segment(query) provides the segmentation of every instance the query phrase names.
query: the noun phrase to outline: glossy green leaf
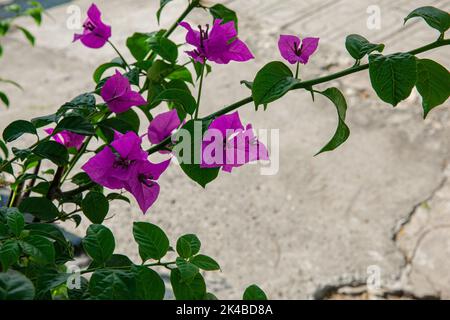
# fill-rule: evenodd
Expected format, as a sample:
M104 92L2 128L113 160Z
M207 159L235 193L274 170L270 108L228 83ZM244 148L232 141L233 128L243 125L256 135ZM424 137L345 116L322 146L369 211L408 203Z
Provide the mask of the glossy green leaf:
M176 260L176 264L180 272L180 276L183 282L189 282L194 279L197 274L199 273L199 269L196 265L191 263L187 261L182 258L178 257Z
M337 110L338 116L338 125L336 131L334 135L331 139L316 155L325 152L334 150L346 141L350 135L350 131L348 127L345 122L347 107L346 99L339 89L335 88L330 88L322 92L318 92L326 97L332 101L335 106Z
M384 101L395 106L403 100L409 97L416 83L417 77L417 73L416 58L412 55L408 53L398 53L385 56L376 54L374 54L369 56L369 72L372 85L378 96Z
M176 44L169 39L165 37L155 37L157 38L152 38L150 41L150 48L153 52L157 54L162 58L172 63L175 63L178 57L178 48Z
M110 259L113 254L115 247L115 242L114 237L112 233L109 229L101 225L95 224L90 226L87 230L86 236L82 242L83 247L88 255L95 261L99 263L104 263Z
M417 70L418 74L416 86L422 97L422 104L424 112L424 119L432 109L446 102L450 95L450 73L446 68L434 61L427 59L417 60Z
M134 276L131 272L116 270L103 269L93 272L89 285L90 298L94 300L133 300L135 296L136 286L136 282Z
M292 72L288 66L281 62L275 61L267 64L258 72L253 82L252 90L252 94L256 107L262 104L267 104L281 98L296 84L300 82L294 78Z
M98 84L102 79L103 74L108 70L112 68L119 68L123 69L124 67L122 60L120 59L121 60L116 60L100 65L95 71L93 75L94 82Z
M10 103L8 96L4 93L5 92L0 91L0 100L4 103L6 107L9 107Z
M182 128L189 133L189 137L183 137L182 133L185 132L180 130L174 136L174 140L177 144L174 148L176 156L184 173L191 179L204 188L209 183L216 179L219 173L220 168L200 168L201 150L201 144L203 133L207 128L209 122L205 122L189 120ZM196 127L199 127L198 133L197 131ZM188 139L187 141L183 141L183 139Z
M21 252L18 241L14 240L7 240L1 244L0 245L0 261L2 268L3 272L6 272L9 268L12 265L18 261Z
M181 257L185 258L189 258L195 255L199 252L201 247L201 243L197 236L193 234L188 234L180 237L177 242L176 247L177 252L180 256Z
M3 140L7 143L11 142L21 137L22 135L27 133L36 135L37 134L36 129L32 123L28 121L22 120L16 120L8 125L3 132Z
M81 206L82 210L85 215L92 223L97 224L101 224L104 220L109 210L109 203L105 196L101 192L91 191L86 195L82 201Z
M184 281L179 270L176 268L171 271L170 279L174 294L177 300L199 300L203 299L206 293L206 285L204 279L199 272L192 280L188 282Z
M250 285L245 291L243 296L243 300L257 301L258 300L267 300L267 297L263 290L256 285Z
M199 254L199 255L194 256L190 261L201 269L207 271L209 271L220 270L220 266L215 260L208 256Z
M437 30L443 35L450 27L450 14L447 12L431 6L426 6L413 10L405 19L405 23L412 18L418 17L423 18L428 25Z
M57 125L53 133L55 134L62 131L68 131L82 135L88 136L96 134L93 125L88 121L82 117L78 116L68 116L70 117L63 118Z
M32 282L26 277L22 274L16 271L10 270L8 272L4 272L0 273L0 301L11 300L33 300L35 295L35 290Z
M62 145L54 141L45 141L40 143L33 149L33 153L38 156L45 159L49 160L58 166L63 166L68 163L69 155L67 149Z
M140 222L134 222L133 227L133 233L135 241L138 243L139 249L139 254L143 261L146 261L150 259L159 260L166 255L169 248L169 240L167 236L162 229L157 226L150 223Z
M55 259L55 250L52 242L45 237L36 235L31 235L19 241L20 247L22 248L23 252L30 256L33 260L40 264L50 264L54 263Z
M16 26L23 34L25 37L29 42L33 47L35 43L35 38L26 28L18 26Z
M141 61L146 57L150 50L150 46L148 41L149 39L149 34L143 33L134 33L132 36L127 39L126 44L130 52L136 60Z
M209 10L214 19L221 19L224 21L221 23L225 23L231 21L235 22L235 26L236 30L238 30L238 18L235 12L227 7L221 4L216 4L209 8Z
M180 80L193 84L193 81L191 72L186 67L182 66L175 66L175 67L174 71L167 75L167 79L174 80Z
M370 43L367 39L360 35L354 34L350 34L352 35L347 36L345 45L347 50L354 59L359 60L365 56L375 51L382 52L385 46L384 44L376 44Z
M160 0L160 6L158 10L157 11L156 15L158 23L158 25L160 21L160 17L162 12L164 8L168 3L172 1L173 0Z
M18 237L24 228L25 224L25 220L23 214L17 210L13 210L9 212L8 212L6 216L7 224L12 233L17 237Z
M177 89L168 89L159 94L152 103L152 105L157 105L159 102L164 101L171 102L175 103L177 108L181 108L182 111L191 115L196 111L197 105L195 98L190 94L183 90Z
M165 293L165 286L164 282L158 273L146 267L142 266L133 266L131 269L135 276L136 282L136 298L140 300L163 300Z
M40 219L45 221L54 219L59 216L59 211L56 207L51 201L46 198L38 197L30 197L22 200L19 206L19 210L24 213L28 213L33 215Z

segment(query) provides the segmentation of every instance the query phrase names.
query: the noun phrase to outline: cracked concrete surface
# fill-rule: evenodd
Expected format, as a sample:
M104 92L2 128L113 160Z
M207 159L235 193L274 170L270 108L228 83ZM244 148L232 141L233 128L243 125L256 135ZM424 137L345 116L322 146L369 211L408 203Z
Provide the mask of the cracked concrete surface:
M251 105L241 109L241 118L259 128L280 129L280 170L276 176L261 176L257 166L242 167L231 174L222 175L204 191L185 178L175 164L161 180L162 191L159 200L146 217L142 216L135 205L115 204L106 223L116 234L117 250L139 260L131 234L132 222L138 220L153 222L162 226L173 240L183 233L197 233L202 241L205 253L215 257L222 265L222 273L207 274L209 286L220 298L240 298L246 285L257 282L273 299L324 298L450 298L450 227L450 185L448 178L450 108L435 109L424 122L417 93L394 109L380 101L371 89L367 73L362 73L328 84L341 88L347 96L349 106L348 121L352 134L346 144L334 152L312 157L334 133L337 119L333 105L318 96L314 104L307 93L295 92L270 105L267 111L255 113ZM322 37L320 50L301 72L305 79L334 72L353 64L344 47L345 34L360 33L372 40L386 42L388 52L413 48L435 40L435 35L419 20L402 29L402 19L410 10L423 5L434 5L449 10L447 1L400 0L356 1L293 0L277 1L226 1L240 16L240 35L251 47L257 58L251 63L214 66L214 73L207 78L202 110L205 114L247 95L247 89L238 84L241 79L251 80L260 67L269 61L280 58L277 51L277 37L281 32ZM31 28L37 35L37 48L31 50L18 35L12 35L5 44L5 57L0 62L2 76L15 79L25 87L27 94L11 91L12 108L1 111L0 130L13 120L49 113L78 93L92 89L91 75L96 65L111 59L114 53L108 49L94 51L70 43L73 31L66 29L66 5L49 10L53 20L47 19L42 29ZM110 1L96 1L104 12L105 20L113 25L113 40L122 50L127 35L134 31L151 31L157 28L154 16L158 1ZM369 30L366 26L368 5L379 5L382 15L382 30ZM382 282L379 291L367 290L365 285L369 267L379 267ZM166 8L161 25L169 26L184 2L177 0ZM425 55L449 67L450 57L443 50ZM192 22L205 22L210 18L200 11L190 17ZM91 1L73 1L85 10ZM184 34L177 32L175 38L181 40ZM84 233L85 223L77 232Z

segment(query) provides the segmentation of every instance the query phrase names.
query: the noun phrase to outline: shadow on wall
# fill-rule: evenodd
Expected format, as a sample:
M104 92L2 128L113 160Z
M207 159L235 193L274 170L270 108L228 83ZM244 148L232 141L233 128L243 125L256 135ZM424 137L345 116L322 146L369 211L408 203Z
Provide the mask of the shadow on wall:
M0 18L7 18L13 15L13 13L4 11L4 7L11 4L17 4L25 8L29 7L29 6L28 2L31 0L0 0ZM38 0L42 5L45 9L46 9L66 3L73 1L71 0Z

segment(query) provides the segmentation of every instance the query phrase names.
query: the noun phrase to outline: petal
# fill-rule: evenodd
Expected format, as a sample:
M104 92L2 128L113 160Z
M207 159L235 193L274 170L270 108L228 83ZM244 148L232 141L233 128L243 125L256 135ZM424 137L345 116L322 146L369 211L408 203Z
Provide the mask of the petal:
M87 16L94 22L97 22L101 20L101 13L98 7L93 2L89 8L87 12Z
M164 173L170 164L171 162L171 158L160 163L155 164L151 162L147 161L143 165L142 172L148 175L152 175L152 180L158 180L160 176Z
M135 183L127 188L128 191L131 192L134 197L138 203L144 215L148 210L154 203L157 199L160 191L160 187L158 183L154 182L153 181L151 187L145 185L141 183Z
M87 34L79 35L75 34L74 41L75 41L79 39L85 46L89 48L96 49L103 47L107 41L104 38L93 33L85 33Z
M243 130L244 128L241 122L239 115L239 114L236 110L236 112L229 114L220 116L213 121L208 128L209 129L216 129L220 131L225 139L226 139L227 135L227 130L239 130L239 129Z
M179 118L176 109L170 111L162 113L156 116L150 123L148 130L148 137L149 141L153 144L157 144L159 143L172 134L172 132L180 126L181 122Z
M103 186L113 189L120 189L123 185L118 181L110 178L110 173L112 169L115 160L115 156L109 147L105 147L104 149L88 160L88 162L81 168L90 176L91 180Z
M116 73L113 76L109 77L103 86L101 90L101 95L105 102L109 102L120 97L126 93L131 87L128 79L124 76L118 71L116 69Z
M296 55L295 50L299 48L301 42L299 38L297 36L289 35L280 35L279 42L278 40L278 45L280 53L284 59L286 59L289 63L294 64L298 62L300 58Z
M304 38L302 44L301 49L300 62L304 64L308 63L310 56L317 50L319 42L319 38Z
M237 39L231 43L228 47L226 52L224 52L224 61L233 61L244 62L253 59L254 57L247 46L244 42L238 39Z
M141 149L141 138L133 131L128 132L118 139L113 141L111 145L124 159L133 160L147 160L147 153Z
M214 22L212 29L209 35L210 40L211 39L218 36L223 36L227 39L225 40L230 40L237 37L237 32L236 30L234 21L230 21L222 24L222 20L217 18Z
M181 22L179 25L188 30L186 37L186 41L187 43L197 47L200 47L200 32L198 31L193 30L189 23L185 22Z

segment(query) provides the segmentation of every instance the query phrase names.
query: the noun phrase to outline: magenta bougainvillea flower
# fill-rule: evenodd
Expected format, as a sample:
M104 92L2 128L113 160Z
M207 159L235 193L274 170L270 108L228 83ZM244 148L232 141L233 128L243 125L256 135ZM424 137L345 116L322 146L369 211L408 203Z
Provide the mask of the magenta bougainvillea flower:
M251 124L249 124L244 128L239 117L238 111L232 114L220 116L211 123L203 139L202 146L202 157L201 168L208 168L221 167L225 172L231 172L233 168L242 166L247 163L259 160L269 160L267 148L258 140L254 134Z
M130 167L137 162L142 161L147 161L148 154L141 149L141 139L135 132L129 132L125 134L115 133L115 139L110 146L107 146L88 161L82 168L90 177L95 182L111 189L120 189L125 187L124 182L130 179Z
M111 189L125 189L133 194L144 214L152 204L156 201L160 190L159 185L155 182L166 169L170 163L170 159L158 164L154 164L147 160L148 154L141 148L141 139L135 132L129 132L125 134L116 133L115 139L110 146L107 146L88 161L82 168L94 182Z
M171 135L174 130L178 128L182 124L176 111L174 108L173 110L159 114L151 121L148 130L148 137L149 141L153 144L158 144L166 138Z
M79 40L87 47L96 49L104 46L111 36L111 27L103 23L101 19L101 12L95 4L92 4L87 12L87 16L88 16L83 25L83 29L84 29L82 34L75 34L73 41Z
M282 57L292 64L299 63L303 64L307 64L311 55L317 50L319 42L319 38L314 38L310 37L308 38L304 38L302 42L299 37L292 35L281 35L278 43L280 54L281 52Z
M187 51L188 55L198 62L203 63L207 60L215 62L219 64L227 64L231 61L236 61L243 62L254 58L254 57L245 43L237 38L237 33L233 21L222 24L222 19L216 19L210 31L209 29L209 25L206 25L206 29L199 25L199 31L194 30L187 22L181 22L180 25L186 29L187 29L186 42L191 45L196 47L196 49L191 51Z
M128 110L134 106L141 106L147 104L146 100L142 97L140 93L132 90L129 80L118 71L116 69L116 73L107 80L102 88L101 93L102 98L103 98L110 110L116 113L120 113L124 112Z
M146 213L156 200L160 191L160 187L156 180L158 180L161 174L166 170L169 165L171 160L169 159L161 163L155 164L148 161L140 161L131 166L130 179L125 182L124 188L134 196L144 214Z
M81 145L82 145L85 138L85 136L74 133L67 131L61 131L53 136L52 138L57 142L63 145L67 148L73 148L80 149ZM43 130L47 133L47 134L52 135L54 131L55 130L51 128Z

